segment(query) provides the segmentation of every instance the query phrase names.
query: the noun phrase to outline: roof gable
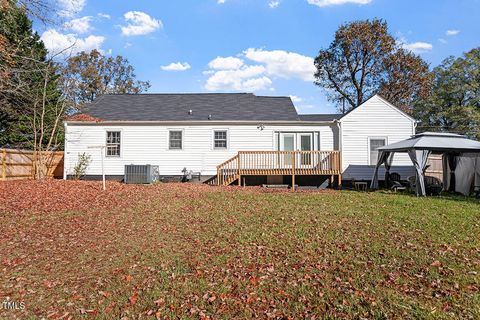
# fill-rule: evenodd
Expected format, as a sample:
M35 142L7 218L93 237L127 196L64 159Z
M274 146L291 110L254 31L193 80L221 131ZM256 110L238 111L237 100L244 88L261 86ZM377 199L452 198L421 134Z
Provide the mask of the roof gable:
M400 115L404 117L413 122L417 121L412 117L407 114L379 95L375 94L364 102L359 106L355 108L344 114L340 121L344 120L359 110L362 110L359 108L364 108L370 103L375 100L382 102L383 104L396 112Z

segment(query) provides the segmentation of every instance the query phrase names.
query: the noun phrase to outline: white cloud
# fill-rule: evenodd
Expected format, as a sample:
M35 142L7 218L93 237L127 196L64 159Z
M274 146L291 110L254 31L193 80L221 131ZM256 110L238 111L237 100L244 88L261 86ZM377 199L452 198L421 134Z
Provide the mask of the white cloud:
M133 44L129 42L126 42L124 46L125 49L131 47Z
M288 79L291 78L298 78L305 81L313 81L315 72L314 59L297 53L280 50L266 51L262 49L250 48L244 51L245 57L253 61L260 63L265 64L267 74L270 75Z
M67 29L69 29L79 34L84 33L86 33L92 30L93 28L91 25L92 17L90 16L85 16L85 17L74 19L65 23L64 26Z
M302 98L295 95L290 95L291 100L295 103L296 102L302 102L303 100Z
M102 13L98 13L97 16L101 18L107 19L111 19L111 16L108 14Z
M59 9L58 14L63 17L72 17L82 11L86 4L86 0L57 0L57 4Z
M123 35L128 36L144 35L152 32L158 29L164 27L161 21L151 17L147 14L143 12L137 11L130 11L124 14L124 20L128 23L126 26L122 26L121 29Z
M308 4L315 5L320 7L324 7L336 5L341 5L350 3L362 5L368 4L372 2L374 0L307 0Z
M101 36L90 35L84 38L78 38L73 34L63 34L54 29L49 29L42 34L41 39L44 43L46 47L51 55L55 55L61 53L64 55L73 54L83 51L90 51L94 49L101 51L100 47L103 43L105 41L105 37Z
M219 70L227 70L238 69L244 65L244 63L242 59L235 57L218 57L213 60L209 62L208 66L212 69Z
M430 51L433 49L433 45L430 43L424 42L418 41L420 42L415 42L409 43L404 35L400 33L399 36L397 40L397 44L404 49L418 54Z
M445 34L448 36L454 36L459 34L460 32L460 30L447 30Z
M443 44L447 44L448 42L448 41L442 38L439 38L438 41Z
M402 42L401 47L407 50L411 51L415 53L421 53L429 51L433 49L433 45L429 43L423 42L414 42L412 43L403 43Z
M184 71L190 69L191 67L188 63L184 62L186 63L176 62L178 63L170 63L170 64L165 66L161 66L161 69L165 71Z
M208 77L205 88L212 91L219 90L252 91L267 90L274 90L273 85L272 77L284 78L286 79L295 78L309 82L313 81L313 75L315 71L313 58L296 53L279 50L268 51L260 49L249 48L238 56L220 57L215 58L208 64L209 70L204 71L203 74ZM245 63L251 61L257 63L253 65ZM293 96L298 102L301 98Z
M264 76L265 70L264 66L255 65L253 66L244 66L235 70L223 70L215 71L208 79L205 86L206 89L212 91L224 90L247 91L255 91L269 88L273 82L268 77Z
M273 9L273 8L277 8L280 4L280 0L270 0L268 6L269 4L269 7Z
M270 90L274 90L271 88L272 82L268 77L264 76L260 78L254 78L246 80L242 83L242 90L249 92L253 92L256 91L270 88Z
M226 0L217 0L217 3L220 4L224 4Z

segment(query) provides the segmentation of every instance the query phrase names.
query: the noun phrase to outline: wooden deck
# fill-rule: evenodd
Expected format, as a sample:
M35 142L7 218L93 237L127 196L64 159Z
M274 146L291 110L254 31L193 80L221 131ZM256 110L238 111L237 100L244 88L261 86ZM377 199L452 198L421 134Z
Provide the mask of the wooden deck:
M251 176L292 175L292 189L294 189L295 183L295 176L302 175L312 175L331 176L331 178L338 178L339 184L341 183L341 155L339 151L240 151L237 155L217 166L217 185L229 185L237 180L240 186L242 176Z

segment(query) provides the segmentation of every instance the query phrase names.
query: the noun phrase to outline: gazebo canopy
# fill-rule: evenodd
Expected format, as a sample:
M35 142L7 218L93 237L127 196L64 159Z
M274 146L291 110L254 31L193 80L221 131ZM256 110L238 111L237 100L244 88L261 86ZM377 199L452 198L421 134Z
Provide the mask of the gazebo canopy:
M402 141L378 148L379 151L396 152L407 152L412 149L417 150L428 150L437 153L453 152L464 153L473 153L480 152L480 142L469 139L466 137L458 134L448 133L443 133L425 132L413 136L410 138Z
M428 156L432 153L440 153L448 156L444 158L444 176L446 176L446 166L448 165L452 176L451 181L455 182L455 171L457 164L457 157L462 154L480 153L480 142L473 140L461 135L450 133L441 133L427 132L415 135L408 139L382 147L378 148L379 153L377 165L372 180L371 188L378 188L378 169L382 164L386 166L387 177L391 167L394 153L399 152L407 152L416 170L417 185L416 194L426 196L424 181L424 172L426 168ZM475 171L477 166L475 161L471 170Z

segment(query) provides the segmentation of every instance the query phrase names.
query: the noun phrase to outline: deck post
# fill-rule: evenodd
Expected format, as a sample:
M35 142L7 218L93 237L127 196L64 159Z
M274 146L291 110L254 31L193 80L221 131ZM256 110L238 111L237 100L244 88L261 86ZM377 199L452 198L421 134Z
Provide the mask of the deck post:
M238 181L238 186L241 186L241 161L240 159L241 157L239 152L237 156L238 157L237 159Z
M341 189L342 185L342 154L340 151L338 154L338 168L339 172L338 179L338 189Z
M295 175L296 159L296 155L295 151L292 151L292 192L295 192Z
M217 185L220 186L220 170L217 166Z

